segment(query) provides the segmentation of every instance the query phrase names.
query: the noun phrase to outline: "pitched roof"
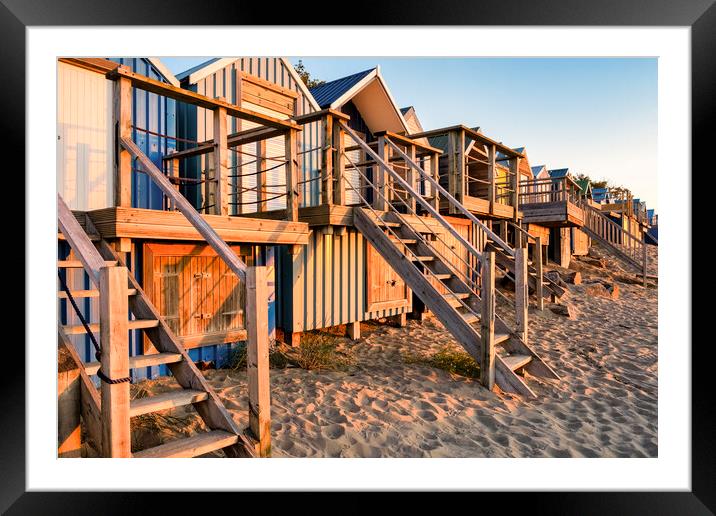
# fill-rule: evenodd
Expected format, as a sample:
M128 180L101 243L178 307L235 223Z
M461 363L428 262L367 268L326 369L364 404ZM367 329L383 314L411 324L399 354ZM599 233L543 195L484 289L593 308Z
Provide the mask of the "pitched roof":
M587 179L580 179L576 180L576 182L579 187L581 192L586 193L587 193L587 191L591 189L591 184L589 180Z
M540 165L536 166L532 166L531 169L532 172L534 176L535 176L540 173L542 169L546 168L545 165Z
M377 68L372 68L355 74L337 79L309 89L311 93L321 109L327 108L361 80Z
M414 107L412 106L408 106L406 107L400 108L401 114L405 115L407 113L412 109L414 109Z
M180 81L182 81L189 78L190 75L220 60L222 58L212 58L208 60L199 64L180 73L175 76Z
M565 168L561 169L547 170L551 178L558 178L565 177L569 175L569 170L568 168Z

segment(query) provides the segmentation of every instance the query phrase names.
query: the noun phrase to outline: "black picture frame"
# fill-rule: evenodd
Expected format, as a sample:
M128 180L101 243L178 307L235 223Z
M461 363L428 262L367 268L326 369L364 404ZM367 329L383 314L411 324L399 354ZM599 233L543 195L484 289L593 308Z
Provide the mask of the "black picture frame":
M275 10L268 21L260 2L232 1L203 2L147 0L116 1L80 0L0 0L0 54L2 58L2 122L5 148L23 149L25 142L25 95L25 29L29 26L58 25L241 25L282 24L331 25L350 23L354 25L421 25L682 26L691 28L692 46L692 170L707 171L714 166L707 156L714 144L716 103L716 7L713 0L672 1L668 0L551 0L502 0L498 2L468 2L456 0L432 2L418 0L386 2L380 9L362 9L358 3L352 16L339 15L334 4L312 2L296 12L285 8ZM516 508L529 505L530 512L581 514L713 514L716 509L716 449L713 388L709 381L715 357L713 342L708 338L693 346L688 342L668 343L692 352L692 488L691 492L551 493L478 493L480 497L492 496L494 502ZM25 365L23 355L15 354L11 368L5 367L0 379L2 386L0 427L0 510L9 514L97 513L111 514L135 510L146 512L155 504L163 504L171 497L172 505L188 502L191 494L164 494L148 499L148 494L25 492ZM351 498L351 507L342 512L363 512L370 508L364 498ZM694 302L690 302L696 314L691 320L708 320L708 315L698 312L711 308ZM697 211L698 204L692 201L692 221L708 220L708 215ZM24 153L16 152L16 170L24 169ZM300 505L299 495L293 494L289 503ZM247 509L253 504L244 498L241 507ZM212 494L211 505L223 503ZM683 249L686 261L694 255ZM666 299L662 303L683 302ZM479 507L487 507L483 497ZM425 496L419 495L414 498L419 502ZM695 271L699 262L692 261Z

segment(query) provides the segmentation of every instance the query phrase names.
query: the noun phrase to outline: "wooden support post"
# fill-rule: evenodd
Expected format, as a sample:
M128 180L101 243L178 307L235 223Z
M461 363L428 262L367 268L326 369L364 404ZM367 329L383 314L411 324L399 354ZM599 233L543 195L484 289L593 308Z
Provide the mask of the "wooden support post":
M419 192L419 188L417 182L418 172L412 168L409 162L406 162L407 170L407 174L406 181L414 191ZM416 162L416 151L414 145L409 145L406 149L406 153L413 162ZM406 192L407 198L406 200L413 213L416 209L416 201L415 197Z
M347 324L346 330L347 337L353 340L360 340L360 321L356 321Z
M105 376L113 380L129 377L128 316L128 270L124 267L101 267L99 277L100 305L100 343L102 351L100 356L101 370ZM129 414L130 398L130 382L111 384L102 381L101 388L102 449L102 457L131 457L130 418Z
M247 368L249 407L249 428L253 437L258 441L258 453L260 457L270 457L271 447L270 429L271 425L270 408L268 311L267 271L265 267L248 267L247 271L246 284Z
M333 123L333 176L333 203L341 206L345 205L345 183L344 179L345 167L344 159L343 155L344 151L344 134L340 124Z
M298 131L294 129L289 129L285 135L285 156L286 162L285 166L286 186L287 196L286 200L287 214L287 220L297 222L298 218L299 195L298 180L298 164L296 143L298 138Z
M266 152L266 140L262 140L256 143L256 200L257 212L262 212L266 211L266 173L265 171L267 167Z
M431 165L432 169L433 178L439 185L439 163L440 155L437 153L432 153L432 161ZM433 196L432 203L433 209L439 210L439 192L435 187L431 187L431 192Z
M510 203L514 209L512 219L516 224L518 216L517 215L519 207L520 191L520 158L512 158L510 161L510 188L513 192L510 192Z
M495 286L494 282L495 260L495 256L494 252L484 252L481 270L481 278L482 282L481 293L481 348L480 381L484 387L490 390L494 387L495 379L495 350L494 339L495 317Z
M540 311L544 309L543 284L543 273L542 248L541 237L535 237L536 241L534 251L533 262L536 272L536 288L537 306Z
M516 330L524 342L528 343L528 304L529 300L528 295L528 274L527 251L525 247L515 248L515 297L516 319Z
M487 176L488 186L487 184L488 192L489 210L490 214L494 214L494 208L496 191L495 178L495 171L496 149L495 145L487 145L488 157Z
M395 323L396 323L398 327L406 327L407 325L407 313L403 313L395 316Z
M559 265L565 268L569 267L571 256L571 247L570 228L559 228L559 238L560 240L559 245L560 261Z
M68 356L63 356L62 347L58 347L58 376L57 380L58 396L58 458L81 457L81 452L80 402L81 392L80 371L76 364Z
M131 139L132 135L131 125L132 121L132 88L130 80L126 78L118 78L114 84L114 116L116 125L115 152L116 159L115 166L115 206L131 207L131 156L120 144L120 137Z
M384 169L379 165L374 167L373 167L375 190L373 197L373 207L375 210L382 211L387 209L386 200L388 193L388 189L386 186L386 181L388 180L388 176ZM383 135L378 137L377 152L378 156L385 162L388 162L388 147L385 141L385 136Z
M334 165L333 159L334 155L333 148L333 118L330 114L323 119L322 130L322 139L323 143L321 153L322 157L321 204L330 206L333 202L333 171Z
M228 177L229 173L228 164L227 123L227 112L225 108L218 108L214 110L214 121L213 125L214 143L213 163L214 167L214 178L216 186L214 196L213 207L210 213L222 215L229 215L229 186Z

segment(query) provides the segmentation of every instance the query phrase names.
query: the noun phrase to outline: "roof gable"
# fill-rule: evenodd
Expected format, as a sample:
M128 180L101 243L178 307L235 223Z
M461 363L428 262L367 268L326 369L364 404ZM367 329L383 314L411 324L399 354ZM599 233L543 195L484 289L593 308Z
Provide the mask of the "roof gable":
M363 79L376 70L376 68L372 68L358 73L327 82L309 89L311 93L321 109L324 109L329 107L342 96Z

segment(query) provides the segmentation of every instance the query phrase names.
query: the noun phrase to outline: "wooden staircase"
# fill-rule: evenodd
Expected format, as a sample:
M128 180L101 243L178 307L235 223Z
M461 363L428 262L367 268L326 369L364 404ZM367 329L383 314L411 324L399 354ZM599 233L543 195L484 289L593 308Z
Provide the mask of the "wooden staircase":
M76 266L78 262L88 274L96 289L70 292L73 297L100 297L100 302L110 303L109 308L113 318L89 326L90 331L101 333L102 361L82 364L68 336L86 333L84 325L58 326L59 344L69 349L82 369L84 398L83 414L102 414L113 407L102 407L99 394L93 383L86 379L102 370L106 376L114 380L112 370L117 362L128 361L128 369L161 365L167 365L179 388L159 395L129 400L129 383L102 383L102 400L110 400L110 405L129 402L128 418L178 407L192 405L209 430L198 435L169 442L156 447L131 453L131 457L193 457L221 449L230 457L257 457L255 442L251 436L241 431L215 392L208 383L117 253L104 240L90 239L62 200L58 195L58 219L60 230L79 260L58 263L60 267ZM113 421L110 425L119 436L99 424L96 417L86 415L85 421L92 440L101 446L103 456L116 456L111 449L114 440L128 439L131 422ZM128 357L128 330L141 329L157 350L157 354ZM119 277L119 291L126 301L113 297L101 279L106 276ZM115 328L120 328L117 343L106 337ZM126 356L111 356L115 345L125 350ZM66 292L60 292L59 297L68 298ZM120 448L129 449L125 441Z
M638 275L643 275L646 284L647 272L647 251L645 242L629 233L599 210L595 209L583 200L579 206L584 210L585 218L585 223L580 229L591 238L601 244L603 248L633 272Z
M354 208L354 225L392 267L396 272L457 340L460 344L480 365L484 364L480 327L482 323L482 301L477 292L469 287L441 258L421 235L427 230L417 226L397 222L392 214L386 213L376 216L370 209ZM547 365L535 351L531 348L496 315L494 320L495 372L495 381L500 388L505 391L532 397L536 395L518 374L527 371L532 375L552 379L559 379L558 375ZM448 294L441 294L435 286L437 281L448 290Z

